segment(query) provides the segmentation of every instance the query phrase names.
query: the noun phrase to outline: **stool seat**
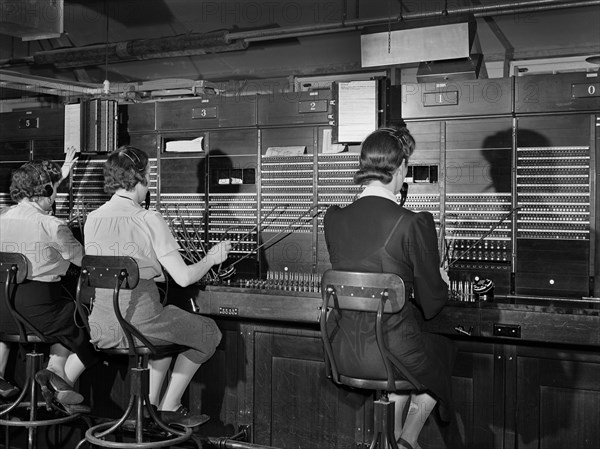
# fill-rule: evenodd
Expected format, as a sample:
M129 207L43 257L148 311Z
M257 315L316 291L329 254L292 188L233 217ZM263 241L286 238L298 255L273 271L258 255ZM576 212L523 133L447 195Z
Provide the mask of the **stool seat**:
M43 339L36 335L32 334L26 334L26 338L23 342L21 335L14 333L0 333L0 341L8 343L15 343L34 344L47 343L47 339Z
M370 390L385 391L397 391L414 390L415 388L414 384L406 380L394 380L393 384L393 388L389 390L389 384L387 380L377 380L359 379L339 374L339 380L341 384L354 388Z
M150 356L154 357L167 356L172 354L181 352L184 348L182 346L174 344L169 344L167 345L155 345L152 349L146 346L135 346L134 352L141 356ZM130 348L98 348L98 350L108 355L123 356L130 355Z
M35 373L43 368L44 355L35 349L40 344L51 344L36 328L26 328L27 320L16 310L14 302L17 287L26 279L27 271L27 260L24 255L17 253L0 252L0 280L4 285L3 294L5 302L18 330L18 333L0 332L0 341L18 344L21 348L32 347L26 354L26 376L20 395L12 402L0 406L0 425L7 427L5 438L5 447L10 447L8 428L15 427L27 428L28 436L28 449L35 449L37 445L37 428L55 426L82 418L81 414L69 414L52 404L49 409L45 401L39 401L38 387L34 379ZM39 419L38 411L45 407L48 411L53 410L63 415L58 417ZM20 416L20 420L11 419L12 413L24 409L26 417Z

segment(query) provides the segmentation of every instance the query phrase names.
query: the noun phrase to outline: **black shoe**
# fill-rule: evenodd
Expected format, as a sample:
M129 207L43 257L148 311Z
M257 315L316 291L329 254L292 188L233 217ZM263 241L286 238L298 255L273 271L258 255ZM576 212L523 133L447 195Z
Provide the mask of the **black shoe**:
M47 405L54 399L64 405L69 405L80 404L84 399L82 395L74 390L63 378L47 369L42 369L35 374L35 380L40 386Z
M63 408L66 413L70 415L81 414L87 414L91 413L91 409L89 406L82 404L64 404L60 403L60 404L56 406L60 409Z
M160 411L160 417L163 422L168 425L178 425L183 427L192 428L197 427L207 422L211 418L207 415L201 414L191 414L185 407L181 406L175 411Z
M19 388L13 385L2 377L0 377L0 397L4 398L8 398L13 396L17 394L19 392Z

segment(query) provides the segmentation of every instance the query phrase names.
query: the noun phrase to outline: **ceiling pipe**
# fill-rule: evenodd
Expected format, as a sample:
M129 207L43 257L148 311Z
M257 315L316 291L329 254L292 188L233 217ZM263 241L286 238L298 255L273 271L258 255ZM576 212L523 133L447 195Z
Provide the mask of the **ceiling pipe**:
M565 9L569 8L600 5L600 0L584 0L575 2L566 0L536 0L523 3L518 1L509 3L449 8L445 10L429 11L402 14L381 18L346 20L340 23L301 26L284 29L278 28L230 33L227 35L231 41L242 39L248 42L261 41L280 38L295 37L299 35L305 36L308 32L313 35L326 34L333 32L358 30L371 26L385 25L407 21L429 19L438 19L451 16L464 16L485 17L495 15L511 14L521 12L540 12L553 9Z
M317 24L286 28L277 28L231 33L225 30L201 34L194 34L152 39L143 39L74 48L70 48L38 52L31 56L18 61L36 65L52 64L60 68L69 68L91 66L130 61L198 55L231 51L244 50L253 42L354 31L358 31L369 26L385 25L421 19L441 19L451 16L467 16L482 17L521 13L541 12L549 10L574 8L600 5L600 0L566 1L568 0L534 0L525 2L516 1L508 3L451 8L433 11L400 14L388 17L368 19L354 19L332 24ZM12 65L11 60L2 62Z
M243 41L232 42L228 37L227 31L217 31L203 34L189 34L170 37L150 39L142 39L74 48L61 49L39 52L35 53L32 57L32 63L36 65L52 64L60 68L69 68L120 62L161 58L183 56L193 56L205 54L247 49L248 44Z

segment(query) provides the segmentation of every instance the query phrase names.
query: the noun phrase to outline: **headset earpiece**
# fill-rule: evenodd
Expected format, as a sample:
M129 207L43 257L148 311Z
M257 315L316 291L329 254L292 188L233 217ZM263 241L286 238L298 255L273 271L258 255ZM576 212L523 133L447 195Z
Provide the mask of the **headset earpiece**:
M44 187L44 191L42 194L43 197L50 197L53 195L54 191L53 187L51 185L47 184Z

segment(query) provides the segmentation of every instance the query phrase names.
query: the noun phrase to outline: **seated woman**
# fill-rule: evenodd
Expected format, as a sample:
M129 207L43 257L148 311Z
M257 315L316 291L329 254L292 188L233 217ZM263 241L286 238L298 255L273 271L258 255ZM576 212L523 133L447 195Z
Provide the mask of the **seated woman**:
M366 186L356 201L344 208L333 206L327 211L324 220L325 237L332 267L337 270L396 273L404 280L407 296L413 289L416 305L408 301L401 312L384 317L391 351L425 387L425 391L412 394L390 394L390 399L395 402L395 433L399 446L408 449L417 448L418 435L437 402L442 419L449 421L451 400L451 374L455 352L453 345L447 338L421 332L414 314L422 312L426 319L433 318L447 302L449 280L445 271L441 269L434 220L429 212L414 213L398 205L396 194L400 192L407 170L408 160L415 148L414 139L406 128L382 128L371 133L362 144L358 170L354 176L355 183ZM356 348L355 339L366 330L375 330L375 318L355 312L336 315L328 325L340 327L333 340L333 347L377 352L376 338L361 340L361 348ZM410 400L409 410L405 413L405 407Z
M144 151L128 146L120 148L109 156L104 166L105 192L114 194L109 201L88 215L84 229L86 253L94 255L121 255L134 257L140 269L140 282L134 290L122 291L119 298L121 310L126 311L125 317L150 341L178 344L189 348L177 356L164 396L160 398L161 388L171 361L170 357L150 361L150 402L157 407L163 420L168 424L175 423L188 427L196 427L209 419L206 415L192 415L181 403L182 396L200 365L212 356L221 339L221 333L213 319L187 312L173 305L162 306L156 282L164 280L161 264L177 284L185 287L200 280L213 265L223 263L232 247L228 240L215 245L201 261L187 266L179 252L179 246L163 217L156 210L146 210L140 206L148 193L149 173L148 156ZM127 342L121 330L112 306L112 289L96 289L95 295L89 320L92 342L100 348L127 347Z
M75 159L75 152L70 148L62 169L51 161L34 161L25 164L12 173L10 189L11 198L18 204L0 210L0 251L22 253L28 260L27 280L17 290L15 301L17 311L25 317L52 343L47 368L36 373L35 379L40 385L45 399L49 404L56 399L68 413L86 412L88 407L75 405L82 403L83 397L73 389L74 383L85 369L97 362L98 358L86 332L74 323L75 302L64 297L60 277L65 275L71 264L80 266L84 248L75 238L64 221L50 214L60 184L69 174Z

